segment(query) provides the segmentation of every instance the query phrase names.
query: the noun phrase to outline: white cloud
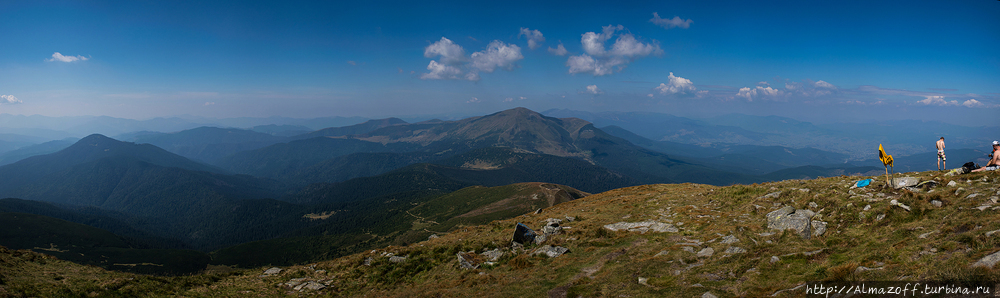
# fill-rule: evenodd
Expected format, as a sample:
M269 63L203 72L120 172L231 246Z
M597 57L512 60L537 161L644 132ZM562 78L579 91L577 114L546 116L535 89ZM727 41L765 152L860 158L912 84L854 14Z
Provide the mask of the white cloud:
M670 29L676 27L687 29L693 21L690 19L684 20L677 16L672 19L664 19L659 16L657 12L653 12L653 18L649 20L649 21L666 29Z
M815 87L820 88L833 89L837 89L836 86L833 85L827 82L820 80L814 83L814 85Z
M481 101L477 98L475 97L471 97L473 98L469 100L465 103L474 103L479 102Z
M655 96L652 94L647 94L647 97L653 98Z
M420 75L420 79L459 79L463 71L456 67L443 64L439 63L436 61L432 60L426 68L431 72Z
M662 94L671 94L684 93L696 91L696 89L691 81L687 79L680 77L674 76L672 72L670 72L668 78L668 84L662 82L658 87L654 88Z
M354 61L347 61L348 64L352 65L356 65L358 64Z
M639 42L632 34L627 33L619 35L609 51L605 49L605 43L613 37L617 31L625 30L622 25L614 26L610 25L602 27L602 33L588 32L582 34L581 41L585 54L569 57L566 64L569 68L569 73L573 74L580 73L591 73L596 76L608 75L621 70L629 63L635 59L653 54L662 54L662 49L656 44Z
M769 86L769 83L765 81L760 81L762 82L758 82L757 85L764 86Z
M559 56L563 56L567 54L568 52L565 48L563 44L560 43L557 47L558 48L553 48L549 47L548 50L549 53Z
M213 102L205 102L204 105L205 106L215 105L217 103Z
M745 98L749 101L753 101L755 99L770 99L775 100L784 94L781 90L768 87L764 87L758 86L755 88L744 87L739 90L736 96Z
M924 100L917 101L917 103L921 103L925 105L936 105L940 106L955 105L959 105L957 100L950 101L946 101L944 96L925 96Z
M512 102L514 99L512 97L508 97L503 100L505 102Z
M21 100L12 95L0 95L0 104L18 104L23 103Z
M511 44L506 44L498 40L494 40L489 44L487 50L476 52L471 55L472 61L470 65L473 68L489 73L493 72L497 68L502 68L508 70L513 69L515 62L524 58L518 46Z
M518 98L521 100L523 100L528 99L526 97L522 96Z
M55 62L53 61L65 62L84 61L89 60L89 58L81 56L65 56L58 52L53 53L51 59L47 59L46 61Z
M467 61L464 49L450 40L442 36L441 40L430 45L425 48L424 56L427 58L433 58L440 55L441 57L440 61L447 65L457 65Z
M962 105L970 108L981 107L985 106L984 105L984 104L980 102L975 99L970 99L962 103Z
M597 95L598 94L603 94L604 92L604 91L600 89L595 85L589 85L587 86L586 87L586 92L589 93Z
M518 37L525 36L528 40L528 44L529 48L533 50L539 47L541 42L545 41L543 34L538 30L531 30L527 28L520 28L520 32Z

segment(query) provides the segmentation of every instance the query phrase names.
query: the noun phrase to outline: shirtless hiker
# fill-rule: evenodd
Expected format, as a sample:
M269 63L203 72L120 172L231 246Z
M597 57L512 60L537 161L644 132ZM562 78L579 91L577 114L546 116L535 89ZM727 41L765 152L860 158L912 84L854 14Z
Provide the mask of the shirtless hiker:
M937 150L938 164L939 171L947 168L946 165L946 157L944 152L945 146L944 138L942 136L936 143ZM944 163L944 167L942 168L942 163Z
M1000 166L1000 142L994 140L993 145L993 152L990 160L987 166L971 171L976 172L992 170L997 170Z

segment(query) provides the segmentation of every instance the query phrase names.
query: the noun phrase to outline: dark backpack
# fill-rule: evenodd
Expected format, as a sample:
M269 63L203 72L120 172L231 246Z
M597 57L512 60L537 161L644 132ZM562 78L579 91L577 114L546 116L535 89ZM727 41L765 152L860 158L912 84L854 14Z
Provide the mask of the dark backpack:
M967 173L971 171L980 168L973 162L968 162L964 164L963 164L962 168L963 168L965 173Z

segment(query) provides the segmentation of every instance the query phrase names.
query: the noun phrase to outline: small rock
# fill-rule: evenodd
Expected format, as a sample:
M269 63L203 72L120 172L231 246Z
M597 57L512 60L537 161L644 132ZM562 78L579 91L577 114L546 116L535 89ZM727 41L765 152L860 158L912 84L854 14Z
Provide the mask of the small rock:
M683 249L682 250L692 253L695 253L694 248L690 246L685 246L681 248Z
M959 193L964 192L966 188L960 187L954 192L954 195L959 195Z
M428 236L428 240L432 239L436 239L440 237L439 236L435 234L431 234L433 235Z
M393 263L400 263L405 261L407 257L403 256L391 256L390 258L389 256L389 261Z
M760 197L757 199L776 198L781 195L781 191L776 191L778 192L773 192Z
M304 283L306 279L307 278L294 278L283 284L287 287L292 288Z
M871 209L871 205L866 205L863 209L863 211L867 211Z
M480 264L476 260L474 252L458 252L457 255L460 267L463 269L473 269L478 268Z
M817 236L821 236L826 232L828 223L827 222L812 220L811 224L814 230L812 234L812 235Z
M811 208L818 209L818 207L819 207L817 203L813 202L809 202L808 205Z
M970 266L972 267L984 267L991 268L998 262L1000 262L1000 251L991 254L986 256L981 259L975 263Z
M943 206L943 202L939 200L932 200L931 203L934 206L939 208Z
M798 191L807 193L811 191L810 189L806 188L801 188L803 189L798 189Z
M718 297L714 295L710 292L706 292L700 297L703 298L716 298Z
M295 287L295 290L301 291L304 290L310 290L315 291L320 290L325 288L326 286L320 283L312 281L310 281L299 285Z
M279 274L279 273L283 270L277 267L273 267L264 271L263 275L260 276L263 277L271 276Z
M697 255L699 257L711 257L714 253L714 249L713 249L710 247L706 248L705 248L698 252Z
M855 271L857 273L874 270L881 270L884 268L880 267L876 268L871 268L863 266L858 266Z
M483 254L481 255L485 257L487 261L491 262L495 262L499 260L499 258L503 256L504 252L497 248L497 249L486 251L482 253Z
M776 256L772 256L770 260L771 263L775 263L780 261L780 258Z
M947 186L952 187L956 186L958 184L954 181L950 181L947 185Z
M932 231L930 232L929 232L919 235L918 238L925 239L931 234L932 234L938 231Z
M724 244L729 244L739 242L739 239L733 235L723 236L721 243Z
M747 250L739 247L731 246L733 247L726 248L728 249L724 252L728 254L745 253L747 252Z
M549 257L552 258L560 256L570 251L567 248L556 246L545 245L545 246L538 248L531 254L535 255L540 254L544 254Z
M368 257L364 260L363 265L367 266L371 266L372 263L374 259L372 257Z
M906 210L907 211L911 211L911 208L908 206L904 204L897 201L897 200L894 199L890 201L891 206L892 205L897 206Z
M575 221L576 218L571 216L565 216L565 218L566 220L571 222Z
M966 195L966 199L971 199L976 197L980 195L978 193L974 193L972 194L971 194L967 196Z
M664 223L653 221L644 221L642 222L633 222L635 223L622 222L605 225L604 228L613 231L625 230L633 232L639 232L643 234L648 231L661 232L659 233L668 232L675 233L679 231L674 225L668 223Z
M885 214L880 214L876 216L876 221L880 221L885 218Z
M977 209L981 211L983 211L990 208L992 206L988 205L983 205L981 206L975 207L975 209Z
M638 282L639 284L648 286L648 278L640 277L638 277Z

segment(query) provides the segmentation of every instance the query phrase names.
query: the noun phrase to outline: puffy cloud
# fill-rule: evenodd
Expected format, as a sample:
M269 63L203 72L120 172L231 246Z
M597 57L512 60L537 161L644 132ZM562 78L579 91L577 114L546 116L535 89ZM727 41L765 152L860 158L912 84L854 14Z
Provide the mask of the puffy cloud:
M523 59L520 49L517 45L506 44L497 40L492 41L486 50L474 53L469 57L465 57L465 49L446 38L442 37L440 41L434 43L425 48L424 56L428 58L441 57L439 62L432 59L427 68L430 72L420 75L420 79L461 79L473 81L480 80L479 71L490 73L499 68L509 70L513 69L516 61ZM464 69L470 69L465 73Z
M925 100L916 101L919 103L926 105L936 105L940 106L955 105L959 105L957 100L950 101L946 101L944 96L925 96Z
M457 65L467 61L464 49L450 40L442 36L441 40L430 45L425 48L424 56L427 58L433 58L437 56L441 56L441 62L448 65Z
M672 94L692 92L696 90L693 84L690 80L680 77L674 76L672 72L670 72L668 78L668 83L661 83L658 87L654 88L662 94Z
M563 44L560 43L557 47L558 48L553 48L549 47L548 50L549 53L559 56L563 56L567 54L568 52L565 48Z
M970 99L962 103L962 105L970 108L981 107L985 106L984 105L984 104L974 99Z
M671 19L664 19L659 16L657 12L653 12L653 18L649 20L649 21L666 29L670 29L676 27L687 29L693 21L690 19L684 20L677 16Z
M518 46L510 44L506 44L497 40L491 42L486 50L471 54L472 61L470 67L489 73L493 72L497 68L502 68L510 71L514 66L515 62L524 58Z
M543 34L538 30L531 30L527 28L520 28L520 32L518 37L525 36L528 40L528 44L529 48L533 50L539 47L541 42L545 41Z
M771 85L769 83L765 81L760 81L762 82L758 82L757 85L763 86L767 86Z
M602 33L590 32L582 33L581 42L585 54L569 57L566 64L569 68L569 73L573 74L580 73L591 73L596 76L608 75L621 70L629 63L635 59L653 54L662 54L662 50L658 45L640 42L630 33L620 34L612 46L610 51L606 50L605 43L613 37L617 31L625 30L622 25L614 26L610 25L602 27Z
M46 61L55 62L53 61L65 62L84 61L89 60L89 58L81 56L65 56L58 52L53 53L51 59L47 59Z
M781 90L769 87L765 87L757 86L756 88L752 88L744 87L740 89L736 96L745 98L749 101L753 101L755 99L777 99L784 94Z
M604 91L600 89L595 85L589 85L587 86L586 87L586 93L589 93L597 95L598 94L603 94L604 92Z
M12 95L0 95L0 104L16 104L23 103L21 100Z
M814 86L818 88L833 89L837 89L836 86L833 85L827 82L820 80L816 82L815 81Z
M436 61L432 60L426 68L431 72L420 75L420 79L459 79L463 71L455 67L440 63Z

